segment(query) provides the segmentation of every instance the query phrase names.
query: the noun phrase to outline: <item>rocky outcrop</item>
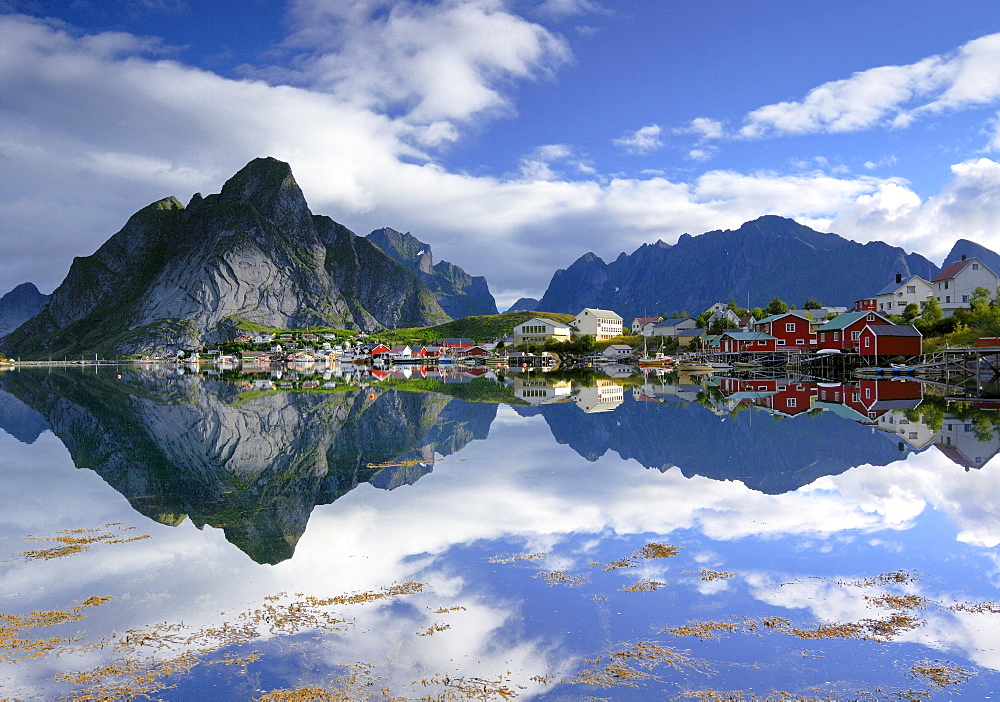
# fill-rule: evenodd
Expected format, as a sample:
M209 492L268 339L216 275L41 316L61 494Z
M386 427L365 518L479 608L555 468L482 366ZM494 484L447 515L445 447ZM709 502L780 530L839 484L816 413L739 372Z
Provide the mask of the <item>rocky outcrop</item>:
M370 233L367 239L393 258L414 272L433 292L437 301L448 315L456 319L468 316L497 314L497 307L484 276L469 276L461 267L443 260L434 265L431 247L408 233L402 233L390 228L381 228Z
M221 193L204 197L197 193L185 208L176 198L165 198L139 211L92 256L75 259L65 280L53 293L45 309L2 343L9 352L44 357L99 351L112 354L147 353L172 348L190 348L225 338L245 322L280 328L319 326L373 330L379 327L424 326L449 320L428 287L412 272L332 219L312 214L288 164L272 158L255 159L224 184Z
M785 218L767 215L733 230L707 232L698 236L682 235L674 246L660 241L642 246L630 255L623 253L610 264L590 252L581 257L568 268L556 272L536 309L574 314L586 307L611 308L627 320L640 316L687 311L695 316L716 301L736 300L739 305L764 306L776 296L795 306L811 297L829 305L850 305L858 298L867 297L891 282L896 274L919 275L929 280L940 269L927 259L881 242L857 243L834 234L818 232Z
M39 313L48 301L49 296L40 293L34 284L28 282L17 286L0 298L0 338L5 336Z

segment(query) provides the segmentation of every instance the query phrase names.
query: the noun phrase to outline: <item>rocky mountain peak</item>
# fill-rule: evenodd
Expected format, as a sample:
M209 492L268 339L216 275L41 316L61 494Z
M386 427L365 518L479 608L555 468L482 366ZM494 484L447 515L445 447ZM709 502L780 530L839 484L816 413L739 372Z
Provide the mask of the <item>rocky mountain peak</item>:
M253 159L225 183L218 197L219 201L253 207L266 216L280 221L292 218L307 217L311 215L303 193L294 178L289 164L271 157Z

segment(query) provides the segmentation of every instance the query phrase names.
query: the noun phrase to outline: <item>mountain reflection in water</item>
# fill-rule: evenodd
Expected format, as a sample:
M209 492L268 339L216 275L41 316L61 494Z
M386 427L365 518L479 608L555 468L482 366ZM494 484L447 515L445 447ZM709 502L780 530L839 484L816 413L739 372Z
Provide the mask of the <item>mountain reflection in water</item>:
M47 427L64 443L77 467L93 470L127 499L137 511L164 524L177 524L185 519L223 529L227 539L259 563L276 563L291 557L315 505L329 504L364 482L385 490L411 484L432 470L436 458L450 456L472 441L487 438L499 403L461 401L454 396L503 399L522 417L542 416L556 441L592 462L609 451L663 472L676 466L684 476L736 481L765 494L782 494L863 464L884 466L932 446L965 468L981 468L1000 448L991 417L967 409L964 418L923 397L921 385L913 381L868 380L821 384L786 378L751 379L723 378L703 384L675 375L632 376L626 367L615 378L593 373L576 379L545 374L501 377L483 370L443 377L374 371L374 375L333 383L319 375L265 371L255 374L123 371L89 374L74 370L0 373L0 428L28 444Z
M391 699L899 699L986 698L1000 679L1000 605L996 601L996 549L1000 543L1000 477L993 466L999 413L940 401L909 381L805 383L797 379L640 375L625 367L598 373L501 374L485 369L312 372L300 369L210 369L200 373L109 369L13 371L0 374L0 661L0 691L11 699L120 699L145 695L166 700Z

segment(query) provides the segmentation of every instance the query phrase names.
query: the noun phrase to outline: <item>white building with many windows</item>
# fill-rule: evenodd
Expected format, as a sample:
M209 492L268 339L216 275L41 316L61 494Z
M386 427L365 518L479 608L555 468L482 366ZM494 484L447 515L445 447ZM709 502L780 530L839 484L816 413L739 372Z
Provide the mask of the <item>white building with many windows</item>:
M882 314L888 314L901 315L908 304L917 304L921 310L931 295L933 287L930 282L916 275L904 279L902 275L897 274L895 281L878 292L875 297L877 302L877 311Z
M543 344L550 340L561 342L571 341L571 330L569 325L554 321L550 319L535 317L515 326L513 333L513 346L519 346L525 344Z
M580 335L592 335L596 341L605 341L623 334L623 317L612 311L593 308L585 308L574 319L573 324Z

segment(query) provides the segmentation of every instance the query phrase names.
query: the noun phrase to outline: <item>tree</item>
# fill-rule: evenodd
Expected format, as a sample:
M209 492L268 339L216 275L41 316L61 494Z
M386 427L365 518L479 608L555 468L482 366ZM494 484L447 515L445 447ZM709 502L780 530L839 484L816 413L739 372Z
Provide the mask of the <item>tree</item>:
M708 333L712 335L722 334L726 330L736 328L737 325L731 322L730 320L723 316L719 316L712 320L708 327Z
M815 299L810 297L803 304L803 309L810 310L821 309L823 306L821 302Z
M701 328L707 328L711 314L708 312L704 312L700 315L699 315L696 321L696 327L700 329Z
M788 305L777 296L775 296L769 304L768 302L767 311L769 315L782 314L786 313L789 309Z
M759 307L754 307L751 311L751 315L757 320L762 319L768 315L767 311L763 308Z
M902 316L904 320L908 323L918 316L920 311L919 305L916 303L909 303L905 308Z
M927 327L932 326L942 319L943 315L937 297L931 296L927 301L920 316L921 322Z

